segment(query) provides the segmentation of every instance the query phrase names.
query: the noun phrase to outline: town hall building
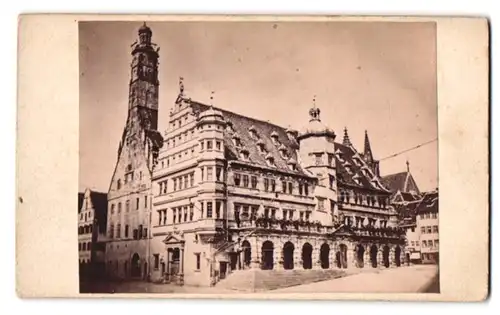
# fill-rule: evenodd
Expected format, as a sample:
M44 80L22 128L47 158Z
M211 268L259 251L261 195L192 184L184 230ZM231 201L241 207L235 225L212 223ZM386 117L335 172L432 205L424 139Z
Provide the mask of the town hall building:
M313 100L309 113L298 113L304 116L304 127L298 130L289 129L255 118L248 117L216 107L212 96L208 105L191 99L185 92L183 78L179 82L179 93L170 114L166 132L162 136L157 130L158 108L158 51L151 42L152 31L146 25L139 30L140 42L133 48L132 77L130 83L129 114L118 154L116 167L108 194L108 232L110 240L106 249L106 258L110 273L120 277L143 277L153 281L205 286L216 285L220 280L232 277L235 271L250 273L254 270L321 270L355 268L383 268L402 265L404 261L404 233L398 226L397 212L390 206L391 191L382 184L378 162L373 157L367 132L363 153L359 152L352 144L346 128L340 142L334 130L323 124L320 109Z

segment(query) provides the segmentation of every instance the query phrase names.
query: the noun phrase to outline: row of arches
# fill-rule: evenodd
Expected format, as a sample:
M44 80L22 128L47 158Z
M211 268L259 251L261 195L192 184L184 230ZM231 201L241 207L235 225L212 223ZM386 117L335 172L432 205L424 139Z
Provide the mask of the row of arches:
M391 266L391 261L390 257L391 251L389 245L381 246L380 248L376 245L372 245L365 249L364 245L359 244L355 247L353 258L356 267L363 268L367 264L374 268L380 265L387 267ZM331 249L329 244L323 243L319 250L318 260L319 264L322 269L329 269L333 265L338 268L344 269L349 267L348 245L340 244L337 251L334 254L334 261L330 262L330 255ZM271 270L275 268L275 247L272 241L267 240L263 243L261 249L261 258L260 267L264 270ZM296 246L289 241L283 244L281 262L284 270L293 270L296 266L295 257ZM303 269L312 269L314 264L313 255L313 246L307 242L302 246L300 256ZM251 245L246 239L242 244L244 265L248 266L251 262L252 252ZM393 252L394 264L399 267L401 264L401 249L398 245Z

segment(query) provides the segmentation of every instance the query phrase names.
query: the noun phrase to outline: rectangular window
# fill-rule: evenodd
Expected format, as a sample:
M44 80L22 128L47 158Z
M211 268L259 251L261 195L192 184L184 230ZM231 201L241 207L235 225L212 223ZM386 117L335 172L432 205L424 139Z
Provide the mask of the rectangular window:
M257 217L258 207L256 206L252 206L251 211L251 216L252 220L255 220Z
M184 213L184 222L187 222L188 216L187 210L187 206L186 205L183 209Z
M287 189L287 184L284 180L282 183L282 189L283 193L286 193Z
M427 245L427 241L423 240L422 243L422 247L426 247Z
M194 173L191 173L190 176L190 186L193 187L194 185Z
M429 247L433 247L433 241L432 240L428 240L428 245Z
M304 218L304 212L302 211L301 210L299 215L301 222Z
M201 260L200 253L196 253L195 255L196 257L196 270L200 270L201 266Z
M194 206L192 205L190 205L189 213L190 219L190 221L192 221L194 217Z
M212 218L213 206L211 201L207 202L207 218Z
M216 218L219 219L220 217L221 202L220 201L216 201Z
M433 226L432 231L434 233L438 233L438 226Z
M202 167L200 168L201 174L201 181L204 181L204 168Z
M207 142L207 150L212 150L212 141L210 140L208 141Z
M129 225L125 225L124 236L126 238L130 237L129 236Z
M332 154L328 154L328 164L329 166L333 166L333 156Z
M212 181L213 179L213 168L211 167L207 167L207 181Z
M431 226L428 226L427 228L427 232L426 230L427 234L431 234L432 233L432 229Z
M322 164L322 154L315 154L315 165L317 165L317 166Z
M318 198L318 210L324 210L324 199Z
M251 179L251 184L253 189L255 189L257 186L257 178L256 176L252 176Z
M136 210L140 209L139 208L139 198L136 198Z
M201 214L201 218L205 217L204 216L204 203L202 200L200 204Z
M437 247L439 246L439 240L434 240L434 244L436 248Z
M203 151L204 149L204 142L202 142L204 141L200 142L200 150Z
M235 186L240 186L241 180L241 175L237 173L235 173L234 176L234 182Z
M271 218L276 218L276 209L271 209Z
M308 221L309 221L310 217L310 212L308 211L306 212L305 213L305 220Z
M177 181L174 177L173 182L173 191L176 191L177 189Z
M333 189L334 188L335 180L334 176L333 175L329 175L330 183L330 189Z
M178 178L179 184L179 190L182 190L183 188L183 178L182 176Z
M139 225L138 232L138 239L141 239L143 236L143 226L141 225Z
M285 221L287 218L287 210L283 210L282 213L283 211L282 217Z
M221 181L221 177L222 169L221 167L216 167L216 181Z
M299 195L302 195L303 193L303 187L302 183L299 183L298 187L299 191Z
M139 230L135 229L133 231L133 239L137 239L138 237L138 231Z
M304 187L304 193L307 197L309 194L309 190L308 192L309 187L308 184L305 184Z
M110 239L113 239L114 237L114 225L110 225L109 230L109 235Z
M127 200L126 203L126 212L129 212L130 208L130 200Z
M289 194L293 194L293 183L291 182L288 183L288 188Z
M243 175L243 185L246 189L249 185L249 176L247 175Z
M264 211L264 217L269 218L269 208L265 208Z
M147 205L148 197L146 196L144 196L144 207L145 209L148 208L148 203Z
M221 142L220 141L216 141L216 149L220 151L221 149Z
M417 239L416 244L416 246L419 246L419 241Z
M424 234L425 234L426 229L424 228L426 227L421 227L421 233Z
M269 179L265 178L264 179L264 190L267 191L269 190Z
M271 179L271 191L274 192L275 192L276 187L276 183L274 179Z
M154 257L154 269L157 270L159 269L159 254L155 254L153 255Z
M163 225L166 225L167 221L167 210L163 210L162 213L163 211Z
M172 215L173 220L173 224L177 223L176 222L177 216L177 209L175 208L172 209L173 217Z
M415 241L411 241L411 246L415 246Z
M148 229L146 228L144 228L143 236L144 238L148 238Z

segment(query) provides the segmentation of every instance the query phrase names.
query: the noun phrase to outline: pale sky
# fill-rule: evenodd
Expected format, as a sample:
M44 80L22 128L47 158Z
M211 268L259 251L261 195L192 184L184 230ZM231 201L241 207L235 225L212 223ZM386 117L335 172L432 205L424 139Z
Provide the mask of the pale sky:
M186 94L194 100L208 103L211 90L215 91L214 105L227 110L300 130L309 121L308 111L312 105L312 97L316 95L316 106L320 108L322 122L330 126L337 133L337 141L342 141L344 127L348 128L351 141L362 153L365 129L368 131L375 159L380 159L437 138L436 30L435 23L327 22L150 22L154 42L160 46L159 130L163 132L167 127L169 111L178 95L178 77L183 75ZM128 96L128 84L130 77L131 45L137 38L137 30L143 24L136 22L80 22L80 192L87 188L107 192L117 156L117 149L127 116ZM383 161L380 166L382 175L404 171L408 159L411 171L421 190L434 190L437 186L437 141L412 151Z

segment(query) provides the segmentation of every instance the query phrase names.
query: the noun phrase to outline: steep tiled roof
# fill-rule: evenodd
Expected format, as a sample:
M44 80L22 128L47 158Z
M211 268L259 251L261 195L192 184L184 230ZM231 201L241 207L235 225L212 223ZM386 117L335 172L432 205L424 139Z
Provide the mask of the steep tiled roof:
M407 173L405 172L399 172L401 173L392 174L385 176L382 177L382 182L384 186L391 190L391 191L396 192L399 190L404 192Z
M386 187L394 193L396 193L398 190L404 193L409 192L413 190L418 194L419 190L417 185L411 173L407 172L401 172L397 173L388 175L382 177L382 182L384 185Z
M406 192L401 192L401 196L403 197L403 201L409 202L418 200L420 199L418 195L414 195L410 193Z
M279 151L280 144L274 144L270 136L273 132L277 134L279 142L288 148L287 153L289 157L297 161L297 154L298 144L289 138L285 128L270 123L236 114L219 108L215 108L223 114L225 121L231 123L234 132L225 132L226 159L231 160L237 160L239 156L239 150L243 148L247 149L249 154L249 162L256 165L268 167L266 156L268 152L274 158L274 162L276 169L288 172L293 172L287 164L289 160L282 157ZM203 111L211 108L207 105L195 102L190 102L195 111ZM234 134L238 136L241 142L241 148L236 147L233 141ZM310 176L306 171L301 169L298 164L295 173ZM257 143L262 143L267 152L264 154L260 153L258 148ZM250 129L253 126L259 139L253 139L250 134Z
M436 191L432 191L434 192L430 192L424 193L424 195L422 201L419 205L417 209L417 213L435 213L439 212L438 192Z
M84 193L78 193L78 213L80 212L83 205Z
M219 108L215 108L222 113L226 122L230 122L232 126L233 132L225 132L226 156L227 160L237 160L239 156L239 150L243 148L249 151L249 163L267 167L266 157L269 153L273 158L277 170L309 176L314 175L303 169L298 164L296 171L292 171L288 166L288 162L293 161L297 161L297 152L299 145L294 139L290 139L287 134L287 129L271 123L233 113ZM375 190L385 195L389 195L391 193L382 187L375 186L371 181L373 177L372 171L366 164L362 158L351 146L347 146L339 143L335 143L335 151L340 154L335 154L337 170L337 179L340 185L347 185L371 190ZM190 101L191 106L195 112L201 112L209 109L210 106L196 102ZM241 148L237 148L233 142L233 137L234 133L238 136L241 142ZM282 157L279 150L284 145L287 149L288 160ZM264 154L260 153L257 144L262 143L268 152ZM280 143L275 144L271 138L272 134L277 135ZM255 129L258 139L253 139L249 131ZM358 157L359 164L354 161L354 157ZM354 180L354 176L357 176L359 183ZM346 168L350 165L350 173ZM364 169L368 171L366 175Z
M91 191L90 198L91 196L91 201L94 208L95 213L94 215L99 227L99 231L102 233L105 232L107 224L107 204L108 206L107 198L107 194L105 193Z

